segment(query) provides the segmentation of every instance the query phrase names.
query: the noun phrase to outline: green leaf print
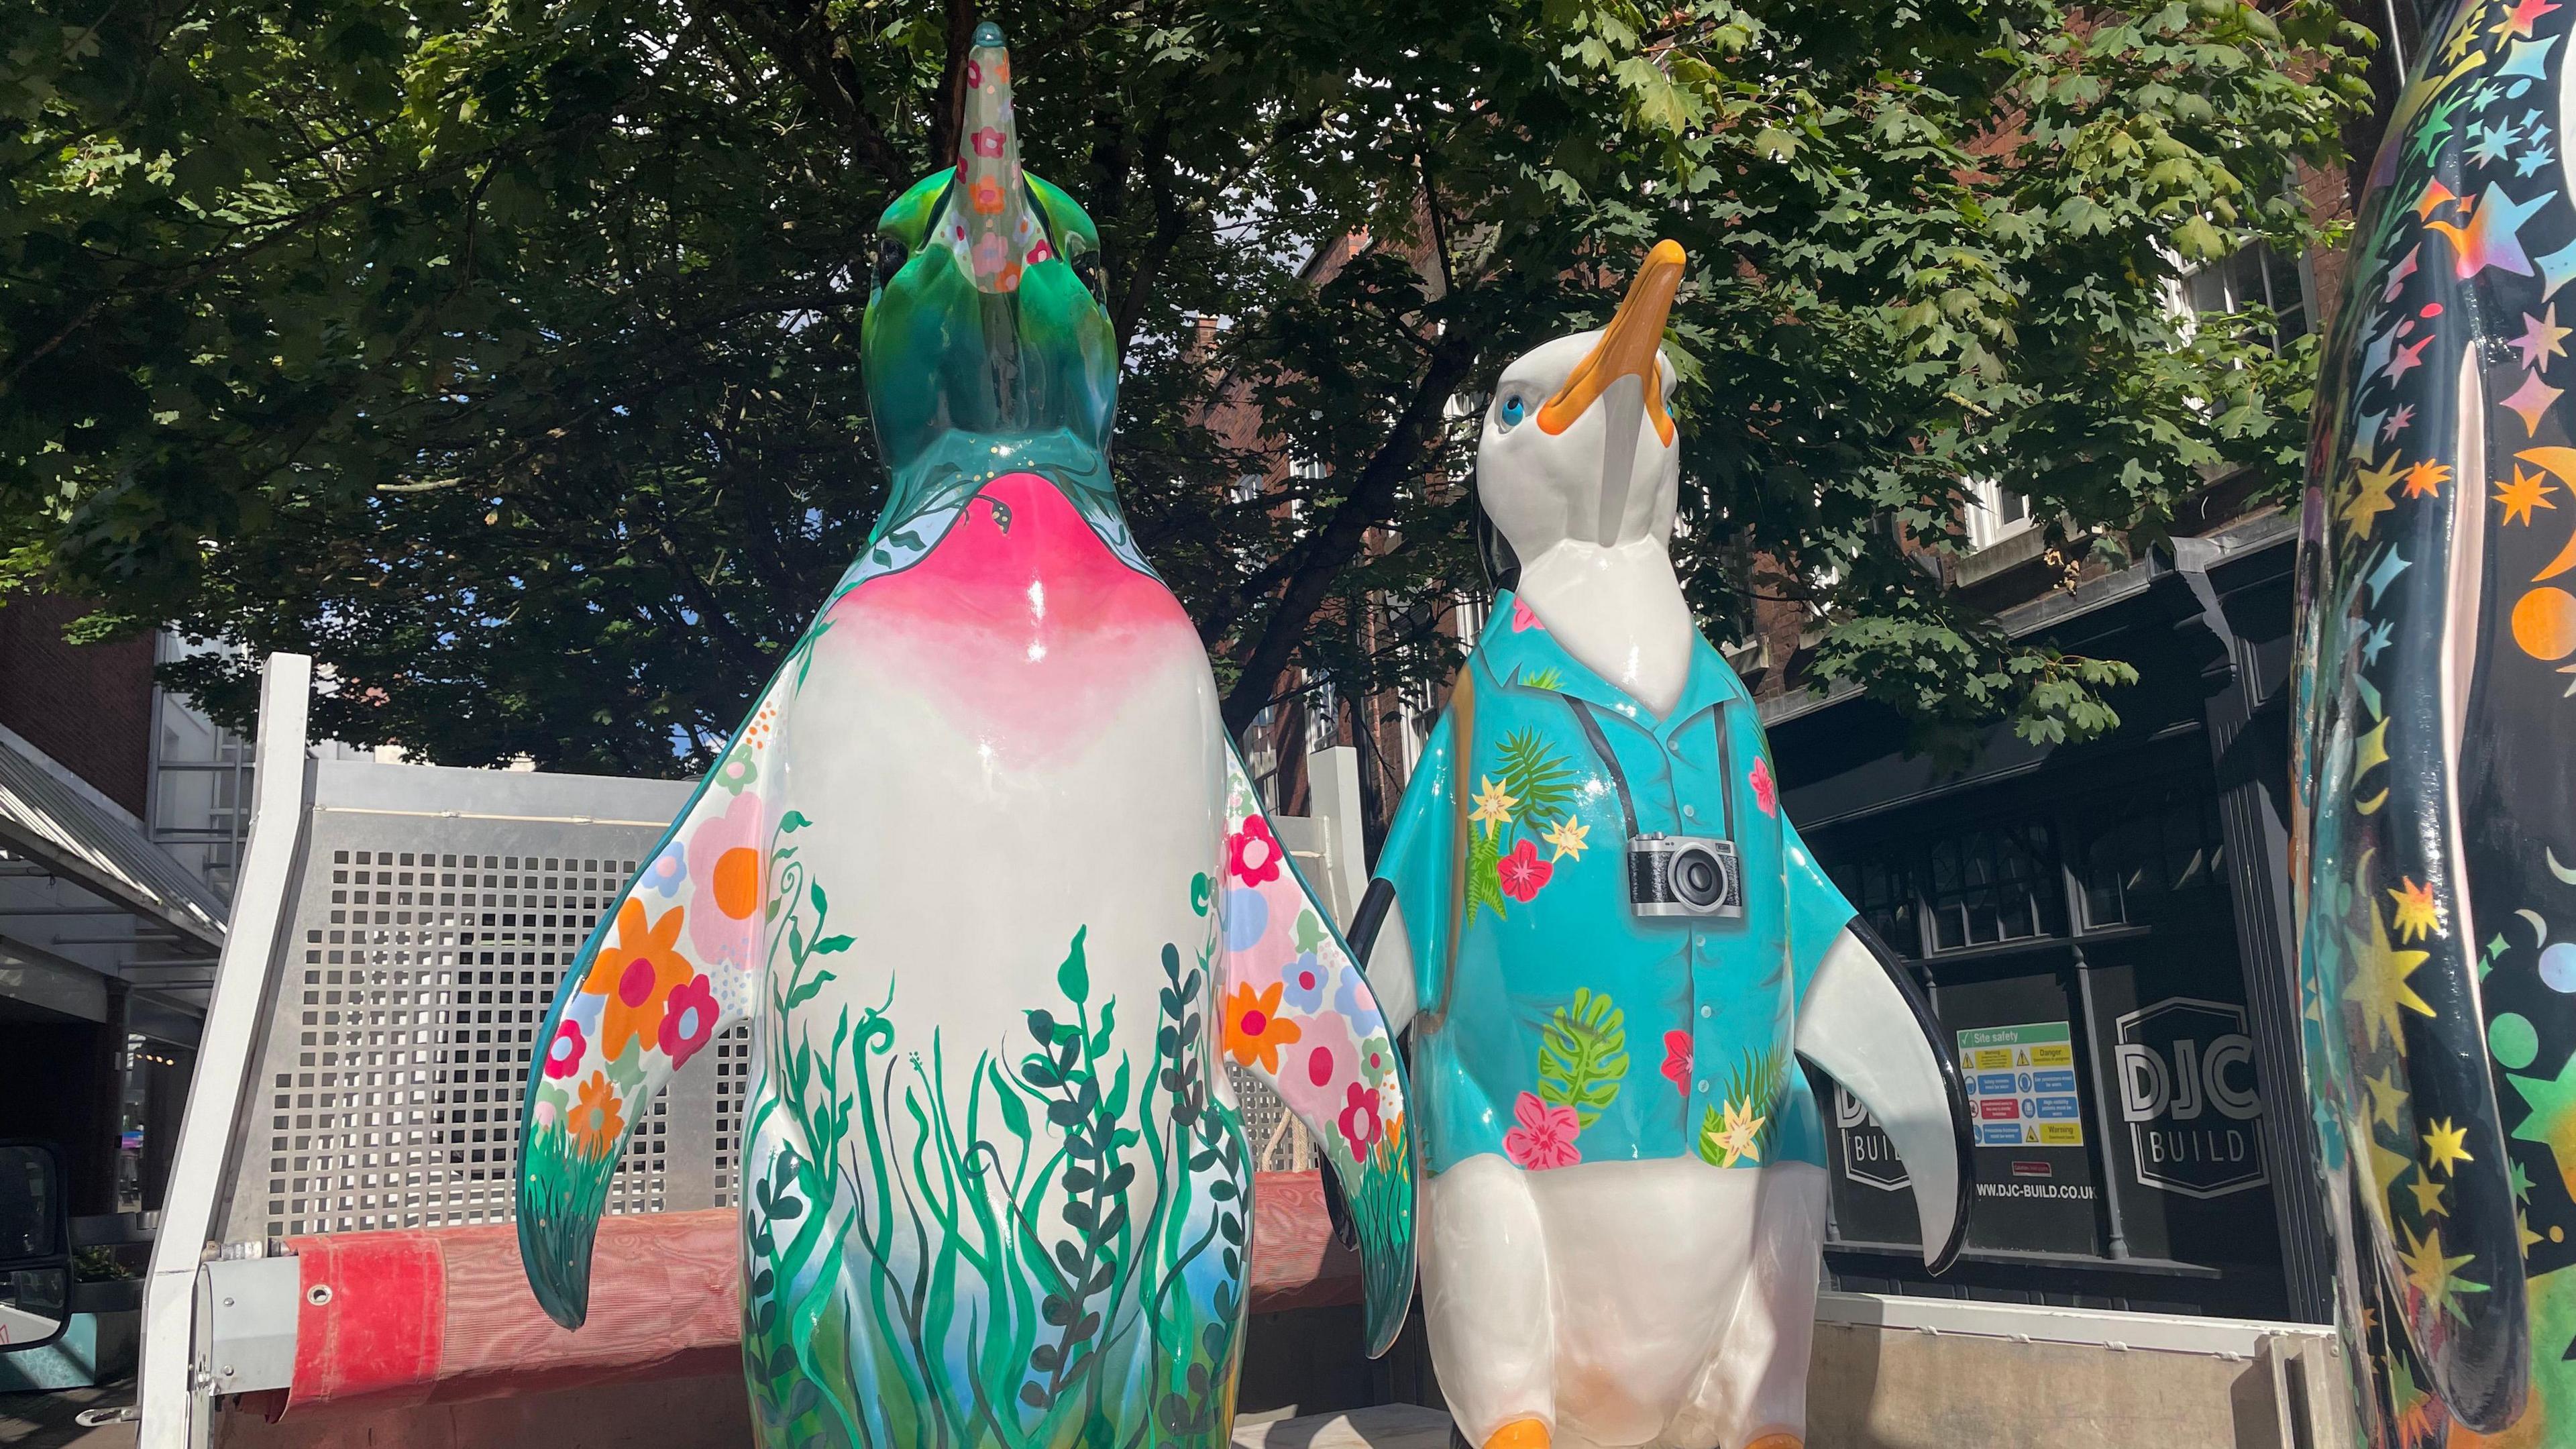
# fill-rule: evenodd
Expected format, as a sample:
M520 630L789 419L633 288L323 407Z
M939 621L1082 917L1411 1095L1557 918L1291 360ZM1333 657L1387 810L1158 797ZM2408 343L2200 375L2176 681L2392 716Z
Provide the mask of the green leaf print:
M1500 857L1500 843L1480 829L1472 832L1469 837L1466 870L1466 890L1470 920L1478 906L1488 907L1499 917L1507 917L1506 902L1501 892L1496 864Z
M1565 758L1550 748L1543 736L1534 731L1522 731L1505 738L1499 749L1503 788L1514 800L1515 823L1557 817L1572 799L1577 776Z
M1554 667L1545 667L1519 676L1517 681L1521 686L1535 690L1554 691L1562 688L1562 673Z
M1060 967L1057 977L1059 986L1068 1000L1078 1003L1087 1000L1088 988L1087 964L1084 953L1084 939L1088 929L1084 927L1078 928L1073 938L1069 954Z
M1624 1013L1616 1008L1610 996L1579 987L1570 1006L1558 1007L1543 1030L1538 1066L1541 1100L1551 1105L1574 1108L1580 1125L1588 1128L1615 1099L1631 1062L1625 1048Z

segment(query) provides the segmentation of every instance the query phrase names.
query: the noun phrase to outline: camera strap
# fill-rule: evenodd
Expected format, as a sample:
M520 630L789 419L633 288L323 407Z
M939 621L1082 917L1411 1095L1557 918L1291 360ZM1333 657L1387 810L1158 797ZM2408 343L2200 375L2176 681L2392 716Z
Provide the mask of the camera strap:
M1586 739L1607 770L1620 803L1624 826L1629 840L1640 837L1639 822L1628 781L1597 718L1593 706L1575 696L1560 694L1574 715ZM1724 726L1725 704L1711 708L1712 732L1717 755L1723 838L1734 841L1731 756Z

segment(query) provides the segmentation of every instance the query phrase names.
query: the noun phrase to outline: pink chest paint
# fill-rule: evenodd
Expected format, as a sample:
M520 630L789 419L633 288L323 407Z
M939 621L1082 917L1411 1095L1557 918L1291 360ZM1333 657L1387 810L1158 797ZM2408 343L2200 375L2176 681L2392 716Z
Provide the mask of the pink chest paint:
M1025 760L1059 757L1095 737L1145 674L1179 660L1203 659L1195 628L1168 589L1115 556L1056 487L1035 473L1008 474L989 483L923 562L858 587L834 606L831 635L848 640L933 702L947 715Z

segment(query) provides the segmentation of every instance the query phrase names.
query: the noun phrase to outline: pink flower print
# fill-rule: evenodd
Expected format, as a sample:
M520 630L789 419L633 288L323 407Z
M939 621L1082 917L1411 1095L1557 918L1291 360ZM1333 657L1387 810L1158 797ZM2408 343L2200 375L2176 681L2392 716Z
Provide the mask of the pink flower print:
M1521 598L1514 596L1512 627L1515 633L1523 632L1535 627L1545 633L1545 625Z
M720 814L697 825L686 841L687 875L702 886L687 911L691 957L702 966L742 965L748 958L761 898L762 869L760 849L764 810L758 793L739 794Z
M674 988L666 1000L664 1014L658 1028L658 1043L675 1068L683 1066L713 1038L719 1013L706 976L700 974L692 981Z
M1228 842L1230 874L1247 886L1258 886L1279 878L1282 853L1265 819L1258 815L1246 816L1241 831L1230 836Z
M1767 759L1757 756L1748 776L1748 781L1753 791L1757 804L1766 816L1777 815L1777 799L1776 784L1768 768Z
M967 85L971 88L982 85L982 69L979 62L970 59L967 64L965 75Z
M1286 986L1285 1001L1299 1011L1311 1014L1321 1010L1331 974L1313 952L1306 952L1292 959L1282 970L1282 979Z
M1495 868L1502 891L1515 900L1525 902L1531 900L1552 876L1553 863L1538 857L1535 842L1523 838L1511 853L1497 860Z
M1354 1082L1347 1089L1344 1105L1337 1118L1337 1125L1354 1159L1364 1159L1382 1134L1378 1097L1374 1089Z
M1665 1033L1664 1040L1666 1055L1660 1071L1679 1089L1687 1093L1692 1069L1692 1039L1688 1032L1675 1030Z
M1036 265L1052 258L1054 254L1049 243L1041 238L1028 251L1025 258L1026 265Z
M972 133L971 143L975 156L998 159L1003 153L1005 139L1004 132L992 127L983 127Z
M563 1020L549 1045L545 1061L545 1073L549 1078L562 1079L574 1075L580 1067L587 1048L587 1042L579 1024L571 1020Z
M1544 1170L1574 1165L1582 1161L1576 1141L1581 1126L1573 1107L1547 1105L1533 1093L1523 1092L1517 1098L1514 1114L1519 1124L1505 1134L1504 1146L1507 1157L1514 1164L1528 1170Z

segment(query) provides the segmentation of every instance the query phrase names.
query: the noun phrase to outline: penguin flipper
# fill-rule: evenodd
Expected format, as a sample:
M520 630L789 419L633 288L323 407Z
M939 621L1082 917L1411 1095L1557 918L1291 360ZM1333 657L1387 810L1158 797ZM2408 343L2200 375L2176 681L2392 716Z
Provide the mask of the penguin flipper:
M716 769L710 772L570 961L535 1048L520 1126L516 1189L517 1229L524 1270L540 1306L564 1328L579 1328L586 1316L593 1240L624 1145L674 1072L743 1017L758 997L764 896L772 869L795 855L792 833L806 823L792 812L778 821L763 799L781 683L774 678ZM805 945L805 954L835 950L828 938Z
M1313 1135L1343 1194L1362 1261L1370 1357L1384 1354L1401 1330L1415 1288L1414 1183L1405 1070L1379 1005L1345 940L1275 834L1240 756L1228 747L1227 859L1218 890L1224 960L1218 973L1222 1043L1230 1059L1261 1077Z
M1891 1140L1912 1179L1927 1265L1936 1273L1947 1269L1962 1245L1973 1178L1972 1134L1965 1093L1954 1055L1942 1048L1942 1030L1903 965L1861 920L1848 920L1821 959L1796 1010L1795 1048L1800 1056L1836 1079L1864 1104Z

